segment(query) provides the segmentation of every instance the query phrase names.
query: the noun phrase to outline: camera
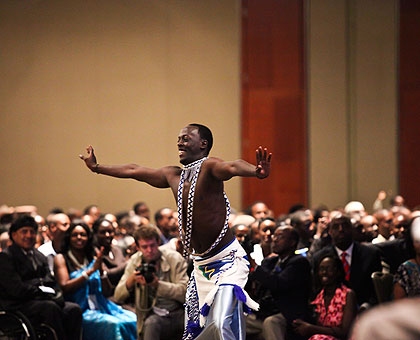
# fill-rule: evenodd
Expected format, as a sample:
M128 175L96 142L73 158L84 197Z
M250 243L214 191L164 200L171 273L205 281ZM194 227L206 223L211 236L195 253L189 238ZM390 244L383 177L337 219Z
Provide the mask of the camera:
M148 284L152 282L154 278L153 274L156 273L156 265L154 261L152 261L148 263L144 261L142 261L141 265L136 268L136 271L145 278L146 283L148 283Z

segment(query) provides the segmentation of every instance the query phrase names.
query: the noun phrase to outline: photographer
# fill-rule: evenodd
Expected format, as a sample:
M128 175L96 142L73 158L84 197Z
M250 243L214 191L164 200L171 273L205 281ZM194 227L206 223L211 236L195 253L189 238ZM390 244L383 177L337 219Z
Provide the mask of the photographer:
M178 252L166 249L159 248L160 237L157 228L150 226L141 226L134 234L138 251L129 260L123 275L115 290L114 298L119 302L123 303L130 295L134 293L137 318L137 331L143 340L172 339L182 335L184 324L184 311L183 306L188 278L186 273L187 263Z

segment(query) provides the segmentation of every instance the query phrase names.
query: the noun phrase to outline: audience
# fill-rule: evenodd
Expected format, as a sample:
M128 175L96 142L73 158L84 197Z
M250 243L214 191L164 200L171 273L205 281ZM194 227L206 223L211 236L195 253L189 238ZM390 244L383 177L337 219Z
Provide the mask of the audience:
M250 246L250 227L244 224L235 224L231 229L236 238L241 245L247 253L248 255L251 249Z
M122 250L117 246L113 245L113 241L115 233L115 230L112 222L104 218L98 218L93 225L94 244L96 245L98 253L102 247L102 261L103 275L108 277L111 284L111 289L104 293L105 296L110 296L114 294L114 289L124 272L127 261L123 254Z
M2 231L0 235L0 252L4 250L13 243L11 241L10 238L9 233L6 231Z
M360 221L362 217L366 216L366 212L364 207L362 203L358 201L352 201L348 203L347 203L345 207L344 208L344 213L349 216L353 223Z
M174 216L174 211L169 208L160 208L155 214L154 219L155 217L156 226L159 228L160 232L161 244L169 243L170 239L178 237L178 230L176 220Z
M103 219L105 219L109 221L112 225L114 229L114 231L118 229L119 227L117 218L114 214L108 213L104 215L103 214Z
M133 213L138 216L146 218L149 222L150 220L150 210L145 202L137 202L133 207Z
M134 235L138 251L129 260L123 276L115 290L114 299L123 304L130 295L134 294L135 305L137 317L137 331L143 340L173 339L182 335L184 324L184 311L183 306L188 281L187 270L187 263L178 252L161 247L159 249L160 237L156 227L150 226L141 226Z
M362 224L362 232L364 236L364 242L370 243L374 239L378 236L378 222L376 218L372 215L365 215L360 221L361 226Z
M113 242L122 250L124 255L127 259L136 252L135 241L132 235L137 228L144 224L142 222L148 223L148 220L145 218L137 215L131 216L127 215L120 219L118 223L118 229L116 232L115 237Z
M13 243L0 254L0 306L7 309L18 310L24 314L34 325L46 324L55 330L58 339L71 340L79 340L80 336L82 319L82 311L78 305L70 302L64 302L60 289L50 271L46 257L34 247L38 226L33 217L24 215L16 220L11 226L9 232Z
M362 314L359 320L355 323L351 337L352 340L377 340L405 340L420 339L420 298L398 300L394 302L380 305Z
M329 227L329 234L331 237L332 244L325 247L320 250L313 255L313 263L318 263L320 258L327 254L337 256L341 259L346 275L346 279L349 283L350 287L355 291L359 306L365 303L373 304L376 303L376 299L371 278L371 274L376 271L382 271L380 251L374 247L362 244L353 240L353 226L349 217L342 215L331 220Z
M140 333L143 340L165 338L180 340L182 336L185 286L190 272L187 268L188 263L178 255L182 248L177 227L177 213L169 208L160 209L155 213L156 228L149 225L150 211L145 202L139 202L129 211L101 215L96 205L89 205L83 218L89 225L77 220L81 210L72 208L71 219L58 207L47 216L47 226L35 206L0 207L0 229L1 237L0 260L0 306L16 308L27 314L34 323L46 322L67 335L67 339L77 339L83 325L83 338L114 338L118 332L123 339L136 339ZM273 219L273 213L263 201L257 201L248 208L249 216L237 211L231 221L232 231L247 252L252 268L246 289L260 304L260 311L247 317L247 333L250 339L347 339L357 309L359 314L367 305L373 310L366 315L391 315L389 309L377 307L371 277L372 272L384 270L394 275L394 298L399 299L420 295L420 247L413 234L413 227L420 224L420 208L408 209L399 195L385 208L385 195L378 194L374 215L368 215L361 202L354 201L330 211L324 206L311 210L299 203L291 207L289 213ZM16 268L15 256L21 261L27 261L32 251L38 264L35 271L38 279L28 279L26 269L21 274L20 261ZM29 229L24 238L14 231L8 235L13 222L29 216L36 217L32 228L30 222L23 230ZM153 262L155 255L157 260L151 282L147 283L141 268ZM53 315L40 306L46 303L54 303L58 308ZM30 251L21 250L17 244L24 240L30 243ZM69 331L66 316L76 324L78 312L79 325ZM153 236L139 236L139 230L151 229ZM123 307L136 312L131 314L110 301L122 303ZM79 302L81 307L63 300L62 290L66 299ZM362 316L361 327L356 323L354 334L366 324ZM311 290L318 293L311 304L309 298ZM395 310L405 307L409 310L409 304L395 304ZM314 281L310 280L310 265L305 256L311 261ZM141 246L145 241L154 244L142 250ZM48 274L40 273L47 263ZM60 284L55 283L53 268L54 261L56 279ZM69 224L73 218L75 222L70 231ZM311 318L310 305L315 311ZM107 315L98 317L105 309Z
M315 233L312 240L309 250L308 255L310 257L315 253L326 246L330 244L331 244L331 238L329 235L328 230L328 226L330 221L330 217L329 214L320 217L317 219L315 227Z
M372 240L373 245L374 244L384 242L389 240L393 240L395 238L392 234L393 228L393 216L392 214L389 210L385 209L381 209L377 211L376 211L374 215L377 221L378 231L378 236Z
M267 217L260 220L258 225L259 241L258 243L254 242L250 254L251 258L257 265L261 265L261 263L272 251L271 247L272 245L272 236L274 233L276 228L276 224L274 218Z
M306 319L308 310L307 305L311 288L311 282L310 265L307 259L300 255L296 255L295 252L299 240L299 236L296 230L289 226L281 226L276 229L273 236L273 245L272 250L275 255L264 259L260 267L258 266L250 273L249 280L256 285L255 294L255 298L260 305L260 309L256 314L252 314L247 317L246 324L247 334L252 335L263 335L265 340L276 340L285 339L292 323L296 319Z
M396 239L397 238L403 238L405 237L405 233L409 225L411 217L411 212L408 208L400 206L394 206L391 211L393 214L393 229L394 227L393 233Z
M92 215L88 214L84 214L86 215L83 215L81 219L82 219L82 221L92 229L94 221L95 221L95 219Z
M400 299L407 297L420 296L420 239L416 239L415 234L420 232L420 217L418 217L413 219L407 234L407 243L409 246L409 251L411 258L400 265L394 277L394 299Z
M357 303L355 293L345 285L345 273L341 261L338 257L327 254L320 258L320 262L316 264L314 269L315 277L315 281L322 289L311 304L315 306L315 314L316 312L315 325L300 319L294 320L293 325L297 333L311 340L329 340L346 339L356 315L357 309L356 307Z
M48 230L48 234L50 241L46 242L37 249L46 256L48 260L48 264L51 272L54 276L54 257L61 251L64 237L65 233L70 226L70 219L66 214L62 213L55 214L50 214L47 218Z
M247 210L247 214L252 216L253 217L257 220L269 217L269 211L268 207L264 202L260 201L255 201Z
M101 212L98 206L96 205L88 205L84 210L84 215L87 215L92 217L94 223L101 215Z
M96 259L92 239L92 230L83 222L74 221L66 232L62 252L56 256L54 260L55 270L55 275L65 295L66 299L78 303L82 309L83 313L83 340L97 339L112 340L116 339L129 340L137 340L136 323L136 315L129 311L123 309L117 305L105 298L102 292L102 286L110 283L108 278L104 273L102 261L103 253L103 247L96 255Z
M313 216L311 212L307 209L303 209L294 212L290 216L290 222L291 226L295 228L299 235L299 242L297 246L297 249L307 248L306 251L309 250L312 241L313 227Z
M14 207L10 207L4 204L0 206L0 233L7 232L8 232L15 215L15 209Z

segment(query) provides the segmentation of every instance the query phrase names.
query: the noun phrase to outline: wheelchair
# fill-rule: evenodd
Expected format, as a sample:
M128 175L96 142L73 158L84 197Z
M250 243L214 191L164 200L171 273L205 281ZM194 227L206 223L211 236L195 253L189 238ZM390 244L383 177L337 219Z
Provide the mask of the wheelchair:
M22 313L18 311L4 310L0 310L0 340L36 340L58 340L55 331L49 326L45 324L41 324L36 327L33 326L26 316Z

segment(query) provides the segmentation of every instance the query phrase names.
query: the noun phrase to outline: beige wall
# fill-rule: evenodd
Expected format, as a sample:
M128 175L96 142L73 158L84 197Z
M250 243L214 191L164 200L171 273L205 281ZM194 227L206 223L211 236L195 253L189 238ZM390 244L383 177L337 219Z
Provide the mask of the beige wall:
M141 200L148 202L153 212L163 206L176 207L169 191L151 188L144 184L91 174L77 157L89 143L95 147L99 163L125 163L134 162L153 167L178 163L176 145L177 134L181 128L190 122L207 124L213 131L215 139L213 154L225 159L234 159L240 157L240 90L239 86L240 38L240 2L236 0L202 1L189 0L177 1L162 0L152 1L63 0L25 1L4 0L0 2L0 45L1 53L0 74L0 132L2 168L0 180L0 202L11 205L36 204L43 215L53 206L82 208L91 203L99 204L103 211L115 212L131 208L134 202ZM240 182L236 178L225 186L234 207L238 207L240 200Z
M398 15L397 0L359 0L351 2L350 14L352 19L350 33L350 62L351 66L350 85L351 89L350 96L351 137L350 143L352 170L350 199L358 199L365 203L370 208L379 190L384 189L390 194L396 194L398 191L397 124L397 43Z
M326 204L331 208L344 203L348 197L349 175L347 116L347 86L346 7L345 1L333 0L308 1L307 15L308 19L308 89L309 153L309 181L310 205L315 206L321 203Z
M396 76L397 64L397 0L310 0L308 4L308 46L309 102L308 109L310 125L309 151L310 167L310 200L312 207L324 202L331 208L339 205L343 205L350 200L360 200L370 209L378 191L384 189L391 193L397 193L397 80Z
M130 181L107 178L89 173L77 156L90 142L96 149L99 161L103 163L120 163L135 162L153 167L177 163L176 139L179 129L191 121L207 124L215 134L215 145L212 154L227 160L240 157L240 0L184 1L99 1L65 0L23 1L5 0L0 2L0 130L2 169L0 180L0 202L11 205L36 204L44 215L53 206L81 208L95 202L105 211L114 212L130 208L135 201L143 200L149 203L153 211L162 206L175 206L170 192ZM308 40L309 193L311 207L325 202L331 208L358 198L370 208L378 189L397 192L396 111L396 36L397 0L311 0L307 2ZM240 179L234 179L225 186L234 207L240 208Z

